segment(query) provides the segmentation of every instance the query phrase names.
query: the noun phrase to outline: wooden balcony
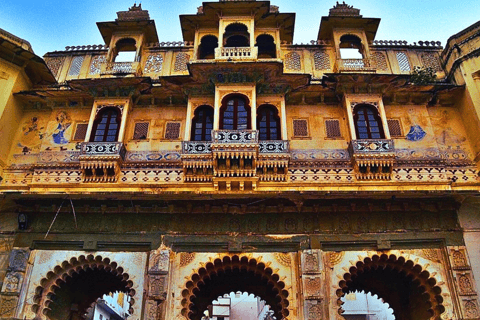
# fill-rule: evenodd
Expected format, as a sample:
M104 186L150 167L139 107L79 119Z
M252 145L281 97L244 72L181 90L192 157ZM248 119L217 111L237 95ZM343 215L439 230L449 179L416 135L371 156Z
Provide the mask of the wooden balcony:
M337 62L336 68L336 72L347 72L347 73L351 72L374 73L376 72L376 67L371 63L370 59L338 59Z
M220 47L215 49L215 60L231 61L254 60L256 60L258 56L258 47Z
M140 75L140 66L139 62L107 62L101 64L101 72L100 70L101 75L112 75L121 74L126 75L124 74Z

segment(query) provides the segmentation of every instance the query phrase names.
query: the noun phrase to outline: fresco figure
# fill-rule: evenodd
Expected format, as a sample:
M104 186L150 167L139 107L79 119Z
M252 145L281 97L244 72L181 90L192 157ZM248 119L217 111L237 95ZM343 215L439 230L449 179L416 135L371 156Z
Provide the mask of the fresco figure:
M69 117L64 111L61 111L57 114L56 119L58 124L55 130L52 135L53 142L56 144L66 144L69 142L65 137L65 132L71 125L71 121Z

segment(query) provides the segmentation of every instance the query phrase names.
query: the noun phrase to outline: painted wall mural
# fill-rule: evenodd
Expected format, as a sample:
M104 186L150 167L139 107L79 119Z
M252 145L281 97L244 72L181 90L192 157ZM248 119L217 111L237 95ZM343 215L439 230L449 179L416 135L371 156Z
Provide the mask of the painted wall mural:
M38 152L45 136L45 120L41 117L35 116L31 116L22 126L22 134L17 146L21 148L24 154L29 153L33 151Z
M416 115L413 109L408 110L408 116L411 123L410 129L406 136L406 139L410 141L419 141L423 139L426 135L427 134L420 125Z
M55 144L66 144L70 141L65 137L65 134L66 130L70 128L71 124L71 120L67 113L63 111L59 111L56 117L57 125L57 126L52 134L52 139Z

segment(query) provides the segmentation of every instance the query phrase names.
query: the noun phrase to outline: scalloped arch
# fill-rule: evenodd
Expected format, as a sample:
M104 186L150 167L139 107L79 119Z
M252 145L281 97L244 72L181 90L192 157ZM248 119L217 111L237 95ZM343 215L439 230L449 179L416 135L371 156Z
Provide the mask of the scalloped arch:
M69 260L64 260L61 264L56 266L41 279L40 284L35 290L35 294L33 300L32 310L38 318L55 319L52 316L52 310L58 307L56 296L58 292L62 291L71 281L85 277L94 276L103 278L106 277L111 281L111 285L99 289L99 292L115 290L125 292L131 297L130 306L134 304L135 289L132 289L134 283L129 279L129 275L125 273L123 268L114 261L112 261L107 257L88 255L81 255L77 257L73 257ZM86 301L87 306L84 311L99 297L96 296L89 299L93 301ZM129 312L133 313L133 308L130 308Z
M339 289L335 292L338 298L339 314L343 312L341 305L344 303L339 299L347 293L356 290L368 292L376 294L386 302L394 311L395 318L399 320L411 319L411 314L415 313L416 317L415 320L440 320L445 308L442 304L443 302L442 291L435 278L430 276L430 273L414 262L401 256L397 258L395 255L380 254L368 257L351 266L348 272L343 275L343 279L338 283Z
M275 272L271 269L267 263L261 262L257 259L244 256L232 255L234 256L224 256L204 264L188 278L182 291L182 307L181 314L189 320L199 320L202 312L207 309L207 305L219 296L232 291L236 292L239 291L252 293L267 302L275 313L276 319L287 319L289 312L288 308L289 304L288 298L290 293L285 284ZM268 288L265 292L261 292L258 287ZM224 288L217 288L216 283L221 283ZM225 290L225 292L217 293L216 291ZM258 286L250 285L257 282Z

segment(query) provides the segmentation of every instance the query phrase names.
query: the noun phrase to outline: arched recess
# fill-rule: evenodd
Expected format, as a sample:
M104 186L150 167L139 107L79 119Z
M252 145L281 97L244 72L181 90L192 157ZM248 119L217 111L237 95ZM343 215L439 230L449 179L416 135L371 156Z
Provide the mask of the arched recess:
M120 291L127 294L131 297L129 313L133 312L132 306L136 301L132 298L136 295L133 286L133 282L129 280L129 276L116 262L110 261L110 259L99 256L87 255L89 256L80 255L82 256L72 258L68 261L63 261L61 265L57 265L54 269L48 272L44 278L40 281L40 285L35 289L34 302L32 309L38 319L46 318L52 320L72 319L73 320L82 319L88 308L100 297L111 292Z
M383 126L381 118L379 112L375 106L368 104L359 104L355 106L353 111L353 115L356 133L357 139L385 139L385 135Z
M281 140L281 135L280 118L278 114L278 109L272 105L266 104L260 106L257 111L257 130L259 130L259 140Z
M345 34L340 37L340 45L339 43L340 50L340 54L342 59L361 59L365 58L365 49L360 38L358 36L350 34Z
M250 35L248 31L248 27L241 23L233 23L226 26L225 32L223 36L224 42L224 47L250 47Z
M113 54L113 61L118 62L128 62L126 61L132 62L137 61L137 52L138 48L137 47L136 40L132 38L122 38L116 42Z
M352 266L339 283L340 288L336 291L339 306L344 303L339 299L347 293L358 291L374 294L383 299L393 309L396 320L426 320L430 319L441 320L441 315L445 310L443 303L442 291L435 278L431 277L430 273L414 262L403 257L398 258L394 255L381 254L368 257ZM343 311L340 307L339 311L340 315Z
M276 47L273 36L266 34L261 34L263 35L259 35L256 39L256 45L258 48L258 58L276 58Z
M122 111L116 107L102 107L98 112L95 118L90 138L90 142L113 142L117 141L120 129Z
M211 106L207 105L203 105L195 109L194 116L192 120L191 137L191 141L211 141L211 132L213 128L213 124L214 110Z
M235 255L231 257L227 256L222 259L218 258L211 262L207 263L191 276L182 292L182 307L181 314L191 320L200 320L203 315L203 313L212 302L220 296L226 293L241 291L251 293L259 297L263 300L270 306L278 320L287 318L289 314L288 308L289 304L288 299L289 293L285 288L285 283L281 281L279 275L274 273L272 269L268 267L263 262L259 262L255 259L251 259Z
M214 59L215 57L215 50L218 46L218 39L216 36L212 35L207 35L203 37L202 36L198 50L198 59Z

